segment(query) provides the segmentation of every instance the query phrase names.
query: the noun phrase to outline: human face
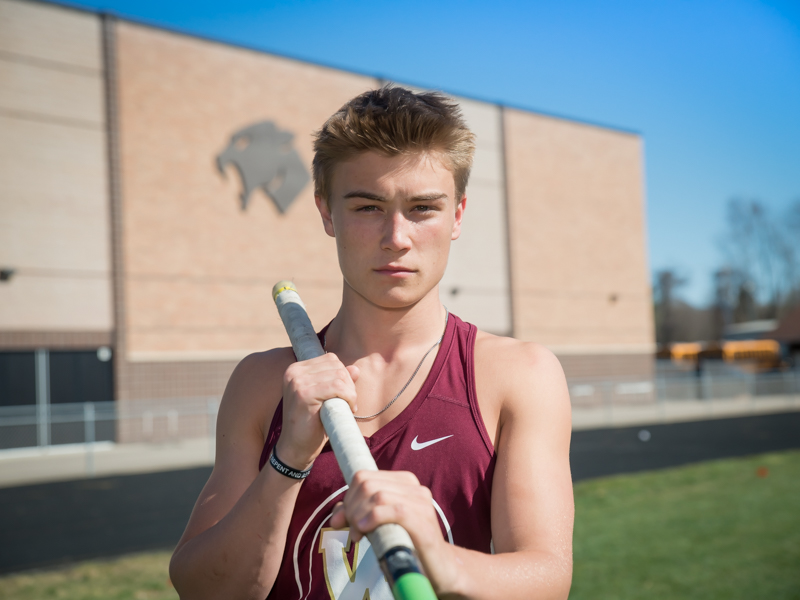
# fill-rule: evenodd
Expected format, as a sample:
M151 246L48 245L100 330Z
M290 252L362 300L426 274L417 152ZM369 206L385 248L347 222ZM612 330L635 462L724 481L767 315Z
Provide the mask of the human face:
M316 201L327 233L336 239L338 256L346 287L373 304L387 308L401 308L411 306L436 290L445 270L451 241L459 237L466 197L456 199L453 175L436 153L422 153L405 156L388 157L375 152L366 152L335 167L328 202L317 196Z

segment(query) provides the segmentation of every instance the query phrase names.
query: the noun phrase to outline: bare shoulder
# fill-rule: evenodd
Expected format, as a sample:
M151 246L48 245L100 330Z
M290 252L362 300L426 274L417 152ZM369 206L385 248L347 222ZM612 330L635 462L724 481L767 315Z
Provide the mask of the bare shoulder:
M217 420L215 464L209 479L201 492L183 535L178 544L178 550L189 540L218 522L229 512L258 474L258 462L268 427L281 396L283 375L286 369L295 359L290 348L280 348L265 352L255 353L244 358L235 368L229 380L223 395Z
M490 371L498 371L508 376L511 370L516 370L521 377L534 374L540 377L563 377L563 371L558 360L552 352L543 345L533 342L527 342L508 337L501 336L479 331L476 340L476 364Z
M240 361L231 375L221 401L217 427L217 443L225 445L232 433L240 434L248 432L263 440L275 409L281 397L283 376L286 369L296 360L291 348L278 348L272 350L250 354Z
M574 513L569 458L569 448L571 436L571 413L568 389L561 365L551 351L539 344L480 333L476 341L475 368L478 399L487 429L494 437L493 441L497 456L492 492L492 531L495 550L499 553L529 550L548 557L554 573L560 573L567 590L571 571L571 554L572 526Z
M493 437L497 437L504 424L513 419L520 425L528 419L555 421L570 427L571 415L568 390L562 367L554 354L541 344L491 334L479 331L476 339L475 354L475 366L477 393L481 409L487 429Z

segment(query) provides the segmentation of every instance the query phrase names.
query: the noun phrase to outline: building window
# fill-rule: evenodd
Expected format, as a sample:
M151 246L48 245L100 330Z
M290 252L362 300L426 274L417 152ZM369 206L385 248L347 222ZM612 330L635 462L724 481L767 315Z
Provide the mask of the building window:
M40 349L33 352L0 352L0 449L78 443L89 441L113 441L116 436L116 421L113 400L113 377L111 352L107 347L96 350L54 350Z

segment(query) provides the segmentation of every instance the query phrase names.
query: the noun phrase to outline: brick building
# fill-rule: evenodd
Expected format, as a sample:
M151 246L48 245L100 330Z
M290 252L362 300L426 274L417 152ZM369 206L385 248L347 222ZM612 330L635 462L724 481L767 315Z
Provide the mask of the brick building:
M287 342L269 294L276 280L292 278L301 290L315 324L321 326L334 315L342 291L334 244L322 231L308 175L313 131L348 98L384 83L378 79L47 3L0 0L0 327L0 405L113 398L118 404L219 396L234 365L246 354ZM454 243L441 294L448 309L485 330L543 343L559 355L568 377L651 376L654 338L645 244L643 141L637 134L464 98L457 98L478 141L462 238ZM244 149L263 133L266 151L282 164L242 201L243 176L222 159ZM287 192L292 176L299 190Z

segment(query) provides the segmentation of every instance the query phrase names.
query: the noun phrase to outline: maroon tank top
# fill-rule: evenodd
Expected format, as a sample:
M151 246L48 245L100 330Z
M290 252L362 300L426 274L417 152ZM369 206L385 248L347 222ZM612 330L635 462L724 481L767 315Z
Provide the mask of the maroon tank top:
M412 471L431 491L444 538L458 546L489 553L491 544L490 502L495 453L481 416L475 393L474 354L476 327L451 314L435 361L423 385L413 400L398 416L365 440L380 469ZM342 500L347 487L328 443L315 462L311 474L302 484L292 517L278 577L268 599L392 600L391 593L366 537L354 545L349 539L348 530L333 530L329 525L333 505ZM282 401L277 408L268 433L259 466L263 467L281 432Z

